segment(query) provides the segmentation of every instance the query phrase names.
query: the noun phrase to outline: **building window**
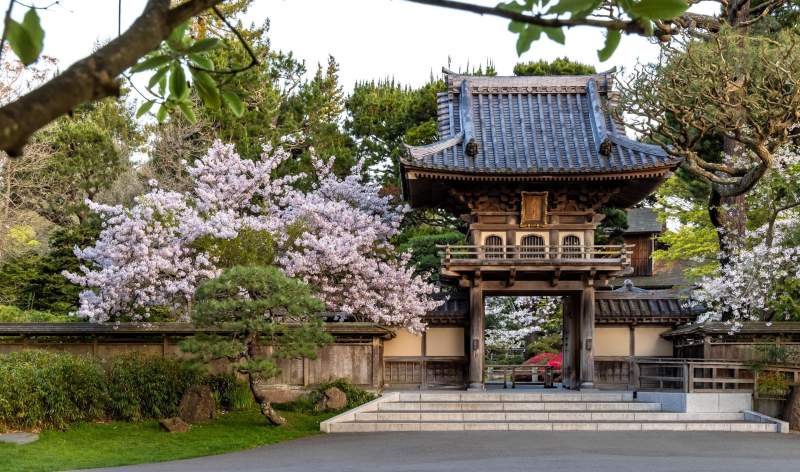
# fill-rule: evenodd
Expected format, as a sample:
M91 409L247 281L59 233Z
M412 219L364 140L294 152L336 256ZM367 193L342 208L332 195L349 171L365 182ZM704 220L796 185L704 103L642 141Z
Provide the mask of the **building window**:
M562 253L564 258L581 258L581 241L579 237L575 235L568 235L563 237L562 242Z
M537 235L526 235L521 240L520 254L522 258L538 258L540 259L545 257L544 237Z
M492 259L493 258L503 258L504 254L504 250L503 239L499 236L494 235L490 235L485 238L484 242L486 258Z

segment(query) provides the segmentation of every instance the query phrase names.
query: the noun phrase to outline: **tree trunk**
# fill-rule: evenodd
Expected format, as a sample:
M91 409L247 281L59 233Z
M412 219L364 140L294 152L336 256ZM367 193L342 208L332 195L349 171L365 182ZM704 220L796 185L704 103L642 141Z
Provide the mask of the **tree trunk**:
M716 230L720 250L718 258L721 266L726 267L730 262L734 243L738 243L745 234L747 218L745 195L729 196L723 196L713 183L708 207L709 217ZM742 23L747 21L750 8L750 0L731 0L728 5L727 15L729 24L734 28L738 27L745 31L747 26L738 26ZM739 156L748 151L741 144L729 137L725 137L723 144L725 156L732 161L737 161Z
M273 425L280 426L286 423L286 421L271 405L256 387L255 375L248 373L248 381L251 392L255 401L259 404L262 415Z

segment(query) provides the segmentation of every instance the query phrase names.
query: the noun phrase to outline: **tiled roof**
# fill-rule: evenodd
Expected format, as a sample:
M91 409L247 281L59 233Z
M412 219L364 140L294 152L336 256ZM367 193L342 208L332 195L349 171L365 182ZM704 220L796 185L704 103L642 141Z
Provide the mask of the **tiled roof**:
M598 323L631 322L662 322L683 323L694 320L699 313L696 309L685 304L679 293L668 290L643 290L629 285L622 288L610 291L596 291L595 312L595 318Z
M627 210L627 221L628 227L625 231L625 234L646 233L661 233L663 230L663 224L658 219L657 214L653 209L647 208L635 208Z
M800 334L800 322L792 321L767 322L759 321L746 321L733 332L733 335L749 335L758 334L771 335L790 334ZM685 325L662 335L665 337L676 337L696 335L713 335L728 336L732 331L732 326L724 322L707 322Z
M643 170L676 166L679 161L668 156L660 147L640 143L626 137L623 130L607 115L603 104L612 80L609 74L583 76L507 77L475 77L449 73L446 77L448 90L438 95L438 120L439 142L423 146L407 146L407 152L402 160L404 165L428 169L473 173L522 173L529 174L598 173Z

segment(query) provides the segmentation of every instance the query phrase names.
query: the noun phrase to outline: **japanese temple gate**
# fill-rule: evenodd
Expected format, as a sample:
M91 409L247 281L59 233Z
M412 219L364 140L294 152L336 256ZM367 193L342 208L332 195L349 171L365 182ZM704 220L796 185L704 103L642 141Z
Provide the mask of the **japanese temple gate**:
M589 76L502 77L463 76L445 70L447 90L438 96L438 142L423 146L408 146L401 163L403 197L415 208L445 208L469 222L468 245L442 247L441 280L469 291L468 387L483 389L484 337L484 299L491 295L564 295L564 384L571 389L594 387L593 343L595 322L595 289L630 270L630 250L624 245L596 245L594 239L595 229L603 218L601 207L629 208L649 195L681 162L667 156L659 147L637 142L625 136L624 130L606 111L613 104L612 75L605 73Z

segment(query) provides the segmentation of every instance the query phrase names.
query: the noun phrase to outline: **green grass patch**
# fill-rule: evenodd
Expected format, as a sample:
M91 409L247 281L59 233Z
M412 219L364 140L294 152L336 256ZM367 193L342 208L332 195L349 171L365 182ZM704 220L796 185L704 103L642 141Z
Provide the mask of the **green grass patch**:
M319 423L334 414L313 414L294 412L282 412L288 423L282 427L270 426L256 409L244 411L229 412L210 423L192 426L190 432L172 434L163 432L155 420L134 423L120 422L81 424L74 425L63 431L48 430L41 433L39 441L26 445L15 445L0 443L0 471L47 471L116 466L190 458L240 450L307 436L319 433Z

